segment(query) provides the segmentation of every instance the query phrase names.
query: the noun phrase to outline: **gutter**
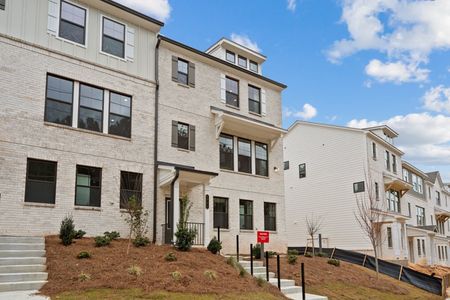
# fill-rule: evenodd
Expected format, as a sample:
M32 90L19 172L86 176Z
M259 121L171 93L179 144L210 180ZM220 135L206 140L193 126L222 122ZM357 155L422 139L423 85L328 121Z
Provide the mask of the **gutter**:
M179 170L177 169L175 169L175 175L170 185L171 192L172 208L172 220L173 224L171 224L173 232L172 233L172 234L175 233L175 229L174 226L178 221L179 220L174 220L173 215L174 204L176 200L174 198L174 186L176 181L178 180L179 176ZM174 241L172 238L172 242L174 242ZM173 236L171 237L173 238ZM167 227L167 224L166 225Z
M154 128L155 132L154 133L154 162L153 166L154 170L153 183L153 227L153 236L152 240L154 244L156 243L157 221L157 214L156 216L157 208L157 197L158 193L157 192L158 186L157 182L158 168L158 127L159 113L158 115L159 105L159 51L160 41L159 37L155 49L155 79L156 83L155 98L155 109Z

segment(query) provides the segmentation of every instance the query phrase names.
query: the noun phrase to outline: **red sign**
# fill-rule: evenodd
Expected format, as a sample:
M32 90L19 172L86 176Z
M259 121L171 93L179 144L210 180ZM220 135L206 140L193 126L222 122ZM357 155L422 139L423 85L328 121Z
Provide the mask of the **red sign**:
M257 242L262 244L267 243L269 243L269 232L267 231L257 231Z

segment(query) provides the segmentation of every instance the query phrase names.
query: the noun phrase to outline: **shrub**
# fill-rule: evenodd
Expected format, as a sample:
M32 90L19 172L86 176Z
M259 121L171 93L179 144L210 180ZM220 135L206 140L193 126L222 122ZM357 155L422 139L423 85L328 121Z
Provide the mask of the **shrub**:
M228 256L226 263L227 261L227 264L232 266L232 267L236 268L236 267L238 263L235 257L230 256L229 258Z
M267 253L269 258L275 257L277 254L276 252L272 251L268 251Z
M91 275L83 272L81 272L78 276L78 280L82 281L83 283L83 281L87 281L91 279Z
M143 274L142 268L137 265L131 265L127 270L128 274L136 276L139 276Z
M245 277L247 273L245 270L245 269L242 268L239 272L239 276L241 277Z
M110 239L111 240L115 240L119 238L120 237L120 233L116 231L108 232L109 231L105 232L104 231L104 235Z
M206 270L204 273L204 276L208 278L209 280L213 280L217 279L217 275L215 271L210 270Z
M310 252L306 252L304 256L310 258L312 257L312 254Z
M165 255L165 260L169 262L172 262L177 260L176 255L172 252L170 252Z
M91 254L89 252L83 251L81 252L77 255L78 260L79 259L84 259L91 258Z
M328 257L328 255L326 253L320 252L315 256L322 257Z
M299 251L295 249L294 249L289 250L288 248L287 254L290 255L297 255L297 256L299 255Z
M171 277L176 281L180 280L182 276L182 275L179 271L175 271L171 273Z
M74 230L73 235L74 239L81 239L86 233L85 231L81 230Z
M108 237L104 236L96 236L94 239L96 248L97 247L101 247L109 245L111 241Z
M177 230L175 234L176 240L175 246L178 250L183 251L189 251L192 247L195 238L197 234L197 230L188 228L187 223L189 216L190 211L192 204L185 195L180 201L180 215L179 222L177 226Z
M261 246L260 244L256 244L253 248L252 253L255 259L261 259Z
M340 261L336 259L329 259L327 262L327 263L335 266L338 267L340 266Z
M241 264L238 263L235 257L229 257L227 260L227 264L228 264L234 268L239 272L240 277L244 277L247 273L245 269L243 268Z
M66 246L71 245L74 237L75 228L73 219L71 215L68 215L61 221L59 237L60 238L63 245Z
M140 237L136 237L133 241L133 245L136 247L142 247L147 246L150 242L150 241L147 237L143 236L138 236Z
M296 264L298 256L296 255L291 254L287 256L288 262L288 263L292 265Z
M222 242L219 241L215 238L217 237L213 237L209 243L207 247L207 248L211 253L216 254L222 249Z
M264 278L260 277L256 277L255 279L257 283L257 284L259 287L263 287L266 283L266 280Z

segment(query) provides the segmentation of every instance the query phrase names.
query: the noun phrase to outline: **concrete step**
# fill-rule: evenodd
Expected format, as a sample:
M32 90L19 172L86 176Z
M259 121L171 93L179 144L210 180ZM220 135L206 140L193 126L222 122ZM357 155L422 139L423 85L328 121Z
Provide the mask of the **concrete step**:
M0 243L0 250L44 250L45 248L45 244L43 243Z
M3 257L7 258L16 257L41 257L45 256L45 250L0 250L0 258Z
M325 296L322 296L311 294L306 293L305 296L306 296L306 300L327 300L329 299ZM295 300L303 300L301 291L300 293L287 294L286 296L290 299Z
M266 272L266 268L264 267L254 267L253 270L254 273L264 273ZM245 270L249 273L250 273L251 269L250 267L244 267Z
M16 282L10 283L12 282L6 282L0 283L0 292L19 291L38 290L48 281L28 281L24 282Z
M295 286L295 281L290 279L281 279L280 282L281 287L290 287ZM274 284L272 285L278 286L278 279L276 278L270 278L269 283Z
M44 257L0 257L0 266L17 265L34 265L38 264L42 265L46 263L46 258Z
M258 277L261 278L266 279L266 272L256 273L254 271L253 275L254 277ZM274 276L276 275L272 272L269 272L269 279L272 278L276 277Z
M239 263L240 263L242 267L246 268L250 268L251 264L251 262L249 261L239 261ZM253 264L254 269L256 267L263 267L263 262L261 261L254 261Z
M302 288L298 286L289 286L287 287L281 287L281 292L286 295L291 294L300 293L302 292Z
M39 272L44 272L46 269L46 265L36 264L34 265L0 265L0 273L20 273Z
M31 282L39 281L43 281L47 280L48 274L45 272L33 272L31 273L1 273L0 276L0 283L4 282L3 283L7 282L9 283L22 282L33 281Z
M34 243L43 244L45 243L45 239L42 237L30 237L4 236L0 236L0 243Z

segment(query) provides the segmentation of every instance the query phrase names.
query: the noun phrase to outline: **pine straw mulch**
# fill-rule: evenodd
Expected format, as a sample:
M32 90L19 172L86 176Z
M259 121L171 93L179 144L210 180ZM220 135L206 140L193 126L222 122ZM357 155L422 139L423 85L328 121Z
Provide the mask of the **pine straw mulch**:
M239 277L239 271L226 263L226 259L218 255L214 255L203 249L195 248L188 252L180 252L169 246L150 245L142 248L136 248L131 245L130 253L126 256L127 240L121 239L114 241L107 247L95 247L93 238L84 238L76 241L71 246L63 246L57 236L48 236L46 240L46 247L48 282L40 291L43 295L54 296L66 291L80 291L101 288L119 289L130 288L137 288L147 292L161 291L194 293L199 294L223 294L238 293L267 292L284 299L280 292L274 286L267 284L260 287L255 280L248 275L244 277ZM144 272L139 276L129 274L127 270L132 265L138 265ZM82 251L87 251L93 256L88 259L79 259L75 256ZM173 252L178 259L173 262L167 262L164 258L168 252ZM210 279L203 273L208 270L213 270L217 275L217 279ZM83 272L91 276L89 280L81 281L78 276ZM178 281L171 276L174 271L180 272L182 277Z

